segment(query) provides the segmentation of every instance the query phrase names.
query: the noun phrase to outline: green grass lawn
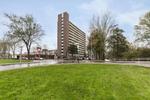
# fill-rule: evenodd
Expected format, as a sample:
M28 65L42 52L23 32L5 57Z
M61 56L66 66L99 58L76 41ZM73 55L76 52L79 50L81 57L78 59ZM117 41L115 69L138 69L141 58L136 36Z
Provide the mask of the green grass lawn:
M77 64L73 65L54 65L42 67L22 69L0 72L0 100L150 100L150 69L136 66L114 65L105 65L97 64L93 65L83 64Z
M9 64L21 63L20 62L20 60L10 59L0 59L0 65ZM32 62L29 60L22 60L22 62Z

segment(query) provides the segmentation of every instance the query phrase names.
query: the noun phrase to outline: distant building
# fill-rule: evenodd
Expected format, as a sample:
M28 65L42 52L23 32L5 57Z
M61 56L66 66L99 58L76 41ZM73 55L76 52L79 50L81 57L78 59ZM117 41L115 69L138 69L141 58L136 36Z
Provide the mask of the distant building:
M58 58L68 58L69 56L68 49L69 45L71 45L72 44L77 46L78 48L78 56L83 57L85 53L86 47L86 34L76 26L69 20L69 14L66 12L63 13L58 15L57 30L57 54Z
M57 50L53 50L43 49L40 47L36 47L33 52L30 53L30 59L40 60L41 59L56 59L57 57L57 55L55 54L57 54L56 51ZM27 59L27 53L23 53L25 54L22 54L22 59ZM21 55L17 55L18 60L19 58L19 56Z
M50 55L56 55L57 51L58 50L50 50L48 51Z

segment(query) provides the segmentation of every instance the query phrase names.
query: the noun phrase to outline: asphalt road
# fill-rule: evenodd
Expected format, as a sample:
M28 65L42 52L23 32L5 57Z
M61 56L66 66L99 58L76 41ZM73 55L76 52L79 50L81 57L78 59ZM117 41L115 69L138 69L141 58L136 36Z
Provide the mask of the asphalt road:
M12 64L8 65L1 65L0 67L0 71L4 71L9 70L18 69L30 67L36 67L42 65L48 65L57 64L57 61L55 60L35 60L37 61L33 61L32 63L22 63L14 64L10 65Z
M9 70L18 69L30 67L36 67L42 65L46 65L59 64L59 61L57 60L42 60L40 61L35 61L32 63L21 64L19 63L20 64L6 65L0 66L0 71L4 71ZM114 61L116 62L111 62L97 63L99 64L114 64L129 65L136 65L146 67L150 67L150 61ZM86 63L84 64L88 63L87 64L93 63L98 64L94 62L89 61L85 61L83 62L79 62L82 63Z
M114 62L104 62L107 64L117 64L130 65L136 65L146 67L150 67L150 61L116 61Z

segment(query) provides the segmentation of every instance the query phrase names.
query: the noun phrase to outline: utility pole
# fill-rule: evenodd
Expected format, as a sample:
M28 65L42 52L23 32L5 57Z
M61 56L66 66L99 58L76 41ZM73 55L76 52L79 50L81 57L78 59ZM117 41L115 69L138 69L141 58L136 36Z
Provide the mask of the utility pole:
M90 57L91 61L93 57L92 56L92 36L91 39L91 59Z
M20 60L20 63L22 63L22 50L23 46L20 46L20 58L19 56Z

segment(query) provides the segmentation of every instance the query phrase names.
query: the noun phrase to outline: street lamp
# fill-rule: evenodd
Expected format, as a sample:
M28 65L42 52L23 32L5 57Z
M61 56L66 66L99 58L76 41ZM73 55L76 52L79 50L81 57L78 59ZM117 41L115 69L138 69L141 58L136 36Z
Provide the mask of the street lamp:
M20 63L22 63L22 52L23 46L20 46L20 58L19 56L20 60Z
M91 36L91 42L90 40L91 47L90 52L91 56L90 54L91 58L90 56L91 61L93 57L92 54L92 38Z

